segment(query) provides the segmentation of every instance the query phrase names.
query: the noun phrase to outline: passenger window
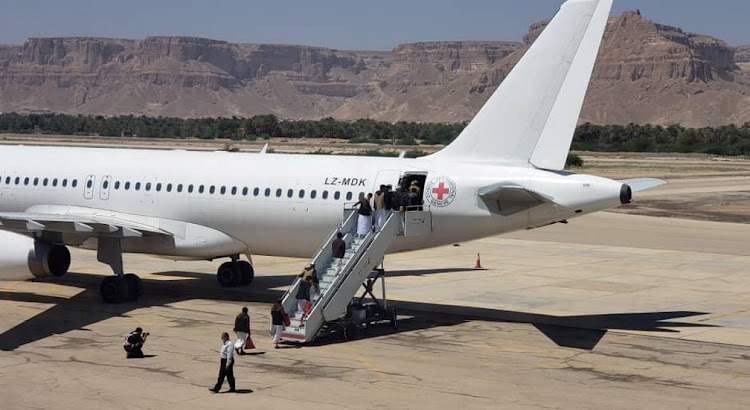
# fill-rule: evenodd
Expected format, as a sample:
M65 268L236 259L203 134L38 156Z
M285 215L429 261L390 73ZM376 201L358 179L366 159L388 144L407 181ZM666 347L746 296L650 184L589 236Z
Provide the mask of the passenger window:
M336 191L334 195L334 199L337 200L341 199L340 198L340 192L338 191Z
M30 180L27 176L24 180L24 185L28 185Z
M244 187L242 191L242 195L245 196L248 194L248 188L246 187Z
M52 181L52 186L55 187L56 187L58 183L58 179L56 178L55 177ZM6 182L8 182L7 180Z
M90 189L91 187L92 189L93 184L93 180L89 179L87 182L86 187Z
M6 177L6 184L10 184L11 180L11 177Z
M224 186L223 185L220 189L221 196L222 194L223 196L226 192L226 187Z
M265 195L266 197L270 196L271 190L270 188L266 188L265 191Z
M253 191L253 195L256 196L258 196L260 191L261 190L257 187L255 187Z
M310 198L313 199L315 199L317 194L316 190L312 190L310 194Z
M360 200L365 197L365 193L364 192L360 192L358 196L358 200L359 198Z
M305 191L304 190L300 190L299 193L299 198L304 198Z
M120 181L116 181L114 185L114 189L117 190L119 190L120 186Z
M294 192L294 190L292 189L288 189L287 195L290 199L293 196Z
M102 188L106 190L109 186L109 181L107 180L105 180L102 185Z
M43 182L43 186L47 186L49 181L48 182L48 178L44 178Z
M168 183L166 187L166 191L169 192L173 191L172 190L172 183Z
M156 191L159 192L160 192L162 187L162 183L157 183L156 186Z
M67 185L67 179L63 179L62 183L62 187L66 187Z
M151 189L151 184L150 182L145 184L145 189L146 191L150 191Z
M213 186L210 186L209 191L210 194L214 194L215 190L215 186L211 185Z
M282 193L282 189L278 188L276 191L276 197L281 197Z
M346 200L351 200L353 196L352 192L347 192L346 196Z
M73 179L71 183L71 185L73 188L77 187L77 179Z
M19 185L20 181L20 177L16 177L15 180L15 185Z
M323 199L327 199L328 197L328 191L326 190L325 189L322 193L322 197Z
M232 187L231 192L232 195L236 195L237 191L237 187ZM246 188L245 191L246 193Z
M198 189L198 193L201 193L201 195L204 191L204 185L200 185Z
M135 189L136 191L140 190L141 184L140 182L136 182L135 185Z
M35 179L34 177L33 184L35 186L37 186L39 181L38 177L36 177Z
M129 190L130 188L130 182L128 181L129 182L125 182L124 187L125 190Z
M177 192L180 193L182 192L183 188L183 184L178 184L177 187ZM190 185L188 187L188 192L192 193L193 189L193 187L194 186Z

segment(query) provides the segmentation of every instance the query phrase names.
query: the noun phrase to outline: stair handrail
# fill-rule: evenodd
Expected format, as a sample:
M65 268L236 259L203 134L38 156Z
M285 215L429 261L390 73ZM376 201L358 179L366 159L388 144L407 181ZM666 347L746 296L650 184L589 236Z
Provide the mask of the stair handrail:
M311 316L316 309L324 309L330 301L331 298L337 293L341 286L352 273L354 268L359 263L363 256L370 247L371 244L379 238L383 231L382 229L373 232L369 232L365 237L359 248L354 255L342 269L343 274L338 276L332 284L313 307L310 313ZM383 225L384 228L397 213L392 211L390 211Z
M346 226L353 217L357 214L356 209L345 209L345 217L332 228L325 240L317 250L312 258L308 260L307 267L311 263L316 264L318 258L319 258L325 249L330 246L336 235L340 231L342 227ZM296 290L299 283L302 279L298 274L295 274L295 278L282 296L282 305L284 304L292 292ZM347 211L349 215L346 215Z

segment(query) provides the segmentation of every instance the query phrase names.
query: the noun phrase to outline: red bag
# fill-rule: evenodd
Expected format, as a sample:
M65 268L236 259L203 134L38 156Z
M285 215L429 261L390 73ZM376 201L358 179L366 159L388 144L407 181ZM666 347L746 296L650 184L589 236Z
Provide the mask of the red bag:
M304 316L307 316L311 310L312 308L312 303L308 301L305 305L304 312Z
M254 349L255 347L255 346L250 336L249 335L245 343L244 349Z
M290 326L291 322L290 320L290 316L288 314L284 314L283 317L283 322L285 326Z

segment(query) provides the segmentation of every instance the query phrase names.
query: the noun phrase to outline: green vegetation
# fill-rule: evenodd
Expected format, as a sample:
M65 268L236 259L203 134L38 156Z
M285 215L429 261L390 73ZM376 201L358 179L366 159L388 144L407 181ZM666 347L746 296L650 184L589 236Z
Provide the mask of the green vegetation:
M393 123L364 119L353 121L343 121L327 118L320 120L280 120L274 115L260 115L248 118L232 117L189 119L160 117L128 116L109 117L54 114L28 114L6 113L0 115L0 132L72 135L92 135L118 137L223 139L232 140L254 140L258 138L282 137L290 139L303 138L329 138L344 139L351 143L362 143L412 145L448 144L464 129L465 123L451 123L447 124L404 122ZM723 155L750 155L750 122L740 126L731 125L713 128L702 128L694 129L673 125L667 127L630 124L626 126L612 125L600 126L587 123L578 126L573 139L572 149L586 151L669 152L690 152ZM419 150L410 150L406 157L425 155ZM396 152L382 155L398 155Z
M576 167L581 167L585 164L584 163L583 159L579 156L575 154L569 153L566 160L565 168Z

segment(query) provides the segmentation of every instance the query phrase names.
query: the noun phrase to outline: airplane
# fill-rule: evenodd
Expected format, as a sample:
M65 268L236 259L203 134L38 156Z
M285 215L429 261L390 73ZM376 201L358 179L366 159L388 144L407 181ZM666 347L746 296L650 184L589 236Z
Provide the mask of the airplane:
M0 155L0 280L14 280L65 275L70 265L68 246L96 250L98 261L110 266L114 274L103 279L99 290L105 303L137 300L141 293L139 277L125 272L122 253L145 253L178 260L207 260L230 258L217 268L217 280L224 286L248 285L254 277L251 255L306 257L316 250L325 234L341 220L344 208L381 185L402 185L416 180L422 189L422 200L431 217L432 228L428 235L396 237L388 248L388 253L435 247L520 230L540 227L632 202L632 193L659 185L664 181L647 178L620 181L563 171L564 165L613 0L568 0L469 124L453 142L437 153L416 159L255 153L204 152L62 147L3 147Z

